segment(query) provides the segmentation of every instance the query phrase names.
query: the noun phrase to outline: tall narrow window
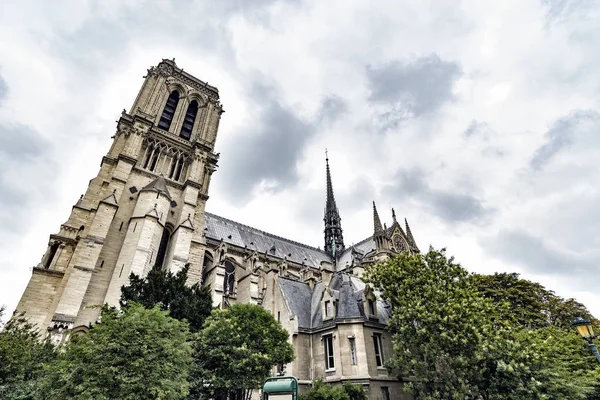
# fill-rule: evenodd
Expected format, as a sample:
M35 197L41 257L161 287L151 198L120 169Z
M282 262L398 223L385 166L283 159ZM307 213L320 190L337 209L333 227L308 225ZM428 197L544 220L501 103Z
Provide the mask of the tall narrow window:
M390 400L390 394L389 389L387 386L383 386L382 388L381 386L382 399L385 400Z
M181 130L180 135L184 139L188 140L190 139L195 120L198 110L198 104L196 100L193 100L189 105L187 110Z
M146 157L143 168L146 169L151 161L154 149L150 144L148 144L146 152Z
M178 161L178 163L174 178L174 180L179 181L179 179L180 179L184 161L181 157Z
M45 269L48 269L51 265L54 258L59 247L59 243L55 241L55 243L51 245L50 250L48 256L45 261L44 266Z
M323 336L324 347L325 363L326 369L331 369L335 368L334 358L333 341L333 336L331 334Z
M381 334L374 334L373 337L374 343L374 347L376 360L376 364L379 368L383 366L383 358L382 347Z
M226 294L233 294L234 289L235 277L235 267L230 261L226 261L225 264L225 273L223 285L223 289Z
M153 172L155 168L157 163L160 152L158 149L155 149L153 157L150 165L148 169Z
M356 338L352 337L350 339L349 337L350 353L351 363L352 365L356 365L357 364L356 357L356 350L355 339Z
M207 252L205 252L203 263L202 278L202 284L206 284L206 282L208 275L209 270L212 268L213 262L212 256Z
M176 90L170 93L168 98L159 122L158 127L168 131L174 116L177 105L179 101L179 92Z
M368 302L368 304L370 316L374 316L376 315L375 308L375 302L371 299L369 299Z
M177 162L178 164L179 159L177 156L173 155L171 158L171 164L169 174L168 176L170 179L173 178L176 168Z
M332 316L331 313L331 301L327 300L326 300L324 304L325 310L325 317L328 318Z
M165 255L166 257L166 252L168 245L170 236L170 232L168 228L166 226L163 230L163 231L158 251L157 253L156 262L155 264L158 265L163 266Z

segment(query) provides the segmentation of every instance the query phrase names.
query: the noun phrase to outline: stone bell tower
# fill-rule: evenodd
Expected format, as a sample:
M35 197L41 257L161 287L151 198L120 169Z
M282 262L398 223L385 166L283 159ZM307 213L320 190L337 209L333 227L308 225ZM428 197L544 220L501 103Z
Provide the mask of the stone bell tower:
M200 280L206 243L203 234L204 212L211 175L216 169L218 158L214 148L220 118L223 110L217 89L183 71L172 60L163 60L156 66L149 69L138 95L129 112L123 110L109 152L103 157L98 175L90 181L87 191L73 207L70 216L57 233L50 236L47 250L39 264L34 267L31 279L17 307L17 312L25 312L26 317L44 331L48 330L56 342L62 340L65 332L84 328L97 319L99 313L98 304L118 305L121 287L127 283L131 272L144 276L155 263L175 272L189 264L190 283Z

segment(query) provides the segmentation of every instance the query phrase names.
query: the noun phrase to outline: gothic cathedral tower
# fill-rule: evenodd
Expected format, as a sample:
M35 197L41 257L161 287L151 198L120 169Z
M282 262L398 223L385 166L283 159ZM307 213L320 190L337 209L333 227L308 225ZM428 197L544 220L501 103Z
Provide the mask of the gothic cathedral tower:
M157 66L150 68L129 114L123 110L111 148L102 161L98 175L90 181L87 191L73 207L70 216L57 233L51 235L46 253L34 270L28 285L17 307L17 312L25 312L30 321L50 333L55 341L60 341L66 332L84 328L97 319L99 313L98 304L118 305L121 289L132 272L144 276L156 263L174 272L189 264L190 283L200 280L206 243L203 233L205 207L211 175L216 169L218 158L214 148L220 117L223 112L217 89L183 71L172 60L163 60Z

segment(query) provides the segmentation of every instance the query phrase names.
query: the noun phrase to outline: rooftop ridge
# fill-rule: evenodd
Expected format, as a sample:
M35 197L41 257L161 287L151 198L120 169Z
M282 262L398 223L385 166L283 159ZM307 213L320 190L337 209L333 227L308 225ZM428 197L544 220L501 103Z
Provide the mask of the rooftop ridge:
M267 232L232 220L209 212L205 212L205 214L225 221L233 223L237 225L254 231L269 237L280 240L319 252L329 256L324 250L308 245L289 239Z

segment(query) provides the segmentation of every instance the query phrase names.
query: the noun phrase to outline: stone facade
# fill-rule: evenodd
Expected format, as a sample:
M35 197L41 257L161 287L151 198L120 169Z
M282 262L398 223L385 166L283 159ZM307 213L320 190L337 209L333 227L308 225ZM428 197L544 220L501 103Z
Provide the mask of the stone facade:
M405 399L395 373L389 373L382 365L392 353L391 337L385 328L390 309L359 279L366 266L401 251L419 252L407 223L402 229L394 214L391 227L382 226L374 204L373 229L366 239L348 248L344 247L340 214L336 205L328 159L326 165L325 250L299 243L205 212L210 180L219 160L214 148L220 119L223 112L217 89L183 71L172 60L162 60L157 66L149 69L139 93L129 112L123 111L110 149L102 161L98 175L92 179L86 192L73 207L70 216L57 233L50 236L47 250L36 267L17 308L42 329L56 342L64 341L71 332L83 331L99 317L99 304L118 305L121 289L132 272L144 276L155 263L175 272L189 265L189 283L211 284L214 306L225 307L237 303L256 303L271 312L289 332L296 354L295 362L274 369L273 373L284 373L297 376L304 391L316 378L337 383L348 381L363 384L372 399Z

